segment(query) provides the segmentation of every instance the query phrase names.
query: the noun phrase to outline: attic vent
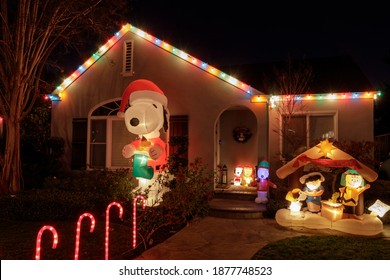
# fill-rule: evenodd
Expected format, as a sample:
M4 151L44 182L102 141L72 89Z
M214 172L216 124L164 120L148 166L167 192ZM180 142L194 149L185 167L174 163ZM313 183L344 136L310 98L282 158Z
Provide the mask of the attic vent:
M128 41L126 41L124 42L123 53L123 68L122 75L125 76L132 76L133 74L133 59L134 45L134 41L132 40Z

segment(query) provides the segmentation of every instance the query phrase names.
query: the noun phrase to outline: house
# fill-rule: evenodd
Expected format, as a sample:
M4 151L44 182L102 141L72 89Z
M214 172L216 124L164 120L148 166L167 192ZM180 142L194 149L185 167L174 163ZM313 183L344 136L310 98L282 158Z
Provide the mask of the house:
M293 147L276 131L283 127L284 116L280 116L276 108L290 97L306 106L292 115L294 133L304 135L304 140L298 145L310 147L315 139L327 136L337 139L348 139L373 141L373 116L374 100L379 93L364 84L361 75L350 80L345 79L350 76L340 66L330 69L338 79L324 80L330 86L334 84L334 88L313 87L314 91L305 94L292 96L278 96L266 91L255 70L249 66L245 68L231 67L228 72L207 63L131 25L127 24L59 86L49 97L53 100L51 136L62 137L65 141L65 153L63 157L64 170L80 169L129 168L129 160L122 157L121 148L136 138L127 131L123 120L117 116L123 93L130 82L139 79L146 79L154 82L164 93L167 98L170 117L168 131L160 136L166 141L173 136L187 136L189 141L187 158L191 163L199 156L208 167L217 170L217 166L226 164L228 171L228 181L233 180L236 165L255 167L263 159L269 160L271 168L271 174L281 166L284 154ZM168 154L172 152L172 148L168 148Z

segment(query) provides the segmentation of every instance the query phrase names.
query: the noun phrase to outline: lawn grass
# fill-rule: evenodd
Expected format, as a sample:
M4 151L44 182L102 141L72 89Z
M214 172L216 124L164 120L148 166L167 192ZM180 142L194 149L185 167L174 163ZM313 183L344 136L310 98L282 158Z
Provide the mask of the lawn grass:
M268 244L259 250L252 258L255 260L265 259L272 260L390 260L390 240L374 237L348 236L299 236L276 241ZM366 209L378 199L390 206L390 180L378 180L373 183L371 188L365 192ZM390 210L381 219L384 224L390 224Z
M254 260L390 260L390 241L378 238L363 237L341 236L299 236L288 238L273 242L268 244L259 250L252 258Z
M385 240L373 237L337 236L302 236L289 238L271 243L260 249L251 259L291 259L300 260L313 259L330 260L334 259L355 260L385 259L390 261L390 240ZM60 260L70 260L74 259L77 220L62 220L28 221L7 219L3 216L0 220L0 260L34 260L37 234L42 226L51 224L56 230L60 240L56 249L52 248L52 237L50 231L45 231L42 237L41 259ZM116 260L128 260L139 256L146 248L150 248L162 242L180 230L180 226L165 227L153 234L153 243L144 244L141 236L137 236L138 245L136 249L132 249L132 223L128 220L122 222L118 219L110 223L109 259ZM90 233L90 223L88 219L82 222L79 257L80 260L105 260L105 219L103 214L96 218L96 226L94 231ZM367 192L366 199L373 202L378 198L390 205L390 181L377 181L374 188ZM390 214L389 211L382 219L385 225L390 223Z

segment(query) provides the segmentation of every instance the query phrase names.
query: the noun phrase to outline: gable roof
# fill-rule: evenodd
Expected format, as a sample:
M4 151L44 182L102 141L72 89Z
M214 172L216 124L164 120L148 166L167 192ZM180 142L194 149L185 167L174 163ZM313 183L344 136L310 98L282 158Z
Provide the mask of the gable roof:
M60 100L61 93L74 82L97 61L114 45L128 32L131 32L178 57L218 78L240 89L246 93L252 95L254 88L230 75L187 53L143 31L130 24L126 24L110 39L102 46L86 61L81 65L54 90L49 96L53 100Z
M245 93L252 96L252 102L267 102L272 98L272 94L262 94L260 99L256 101L256 96L253 95L254 91L260 93L265 92L266 81L260 77L266 75L272 75L271 69L278 65L282 65L282 62L276 63L249 64L245 65L229 66L224 66L225 71L211 65L153 36L130 24L126 24L110 39L103 45L87 60L81 65L56 88L48 97L53 100L61 100L61 94L86 71L118 42L127 32L131 32L193 65L210 74L240 89ZM327 72L335 74L332 76L321 75L322 79L316 79L322 86L335 84L342 77L346 76L342 69L351 75L356 74L357 75L347 81L354 83L368 81L364 76L358 77L357 74L363 74L355 69L355 73L348 72L347 67L336 66L332 63L326 67L322 64L318 65L313 61L313 68L323 70L329 68L334 70ZM335 90L331 90L332 94L331 99L336 99L334 93L344 93L338 98L377 98L377 91L362 94L367 90L362 88L369 88L368 83L367 86L359 86L359 90L355 91L346 97L344 88L340 86L334 86ZM255 86L251 86L243 81L232 76L226 73L235 73L236 77L241 77ZM312 87L317 88L316 93L320 92L318 85L313 84ZM349 84L344 79L342 85ZM336 69L342 73L336 74ZM350 88L347 92L352 92ZM347 59L344 64L347 65ZM309 96L310 100L313 97Z

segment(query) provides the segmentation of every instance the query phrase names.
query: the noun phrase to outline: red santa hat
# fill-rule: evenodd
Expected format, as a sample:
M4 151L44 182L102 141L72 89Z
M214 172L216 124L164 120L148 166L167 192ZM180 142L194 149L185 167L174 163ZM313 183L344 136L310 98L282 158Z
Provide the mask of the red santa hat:
M167 106L167 99L163 92L157 85L150 81L145 79L139 79L130 83L125 90L123 94L118 114L119 117L123 117L127 104L135 101L139 99L150 99L154 101L159 102L165 109Z

